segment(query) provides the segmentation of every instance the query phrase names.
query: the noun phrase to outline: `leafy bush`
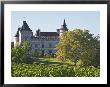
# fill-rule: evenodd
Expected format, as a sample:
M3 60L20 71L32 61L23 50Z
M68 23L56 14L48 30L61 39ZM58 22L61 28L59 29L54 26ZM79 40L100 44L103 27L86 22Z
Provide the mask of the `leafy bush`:
M51 55L48 53L44 53L44 56L42 57L47 58L51 58Z
M47 58L55 58L56 57L54 53L44 53L44 56L42 57Z
M13 62L16 63L32 63L33 62L33 58L32 60L30 52L29 42L26 41L24 42L19 46L17 46L13 48L12 47L11 54L12 64Z
M17 64L13 63L11 68L11 70L12 68L11 73L13 77L99 77L100 75L100 69L98 68L96 68L92 66L87 67L83 67L79 66L80 67L75 66L63 65L58 66L60 65L56 65L42 64L38 63L32 64Z

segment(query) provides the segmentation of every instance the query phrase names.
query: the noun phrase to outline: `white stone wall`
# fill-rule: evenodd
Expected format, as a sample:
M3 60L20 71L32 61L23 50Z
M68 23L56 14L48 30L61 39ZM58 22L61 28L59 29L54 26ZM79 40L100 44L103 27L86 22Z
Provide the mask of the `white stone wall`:
M36 38L32 38L33 34L33 32L31 31L19 31L19 44L23 43L21 42L26 40L30 42L31 50L33 52L37 51L36 50L37 48L39 52L39 49L44 50L44 52L50 53L49 52L49 50L52 50L53 54L55 51L55 47L58 42L58 40L52 39L47 40L45 39L37 39L37 36ZM42 44L44 44L44 48L42 48ZM49 47L49 44L51 44L51 47ZM51 37L44 37L46 38L50 38ZM51 38L56 38L57 37L53 37ZM37 47L35 46L37 43Z
M37 41L33 41L29 42L31 43L32 52L35 52L36 49L40 49L45 50L43 51L49 53L49 50L52 50L52 52L55 52L55 49L54 49L56 45L58 42L59 41L55 41L51 40L49 41L43 40L45 41L41 41L35 40ZM44 46L44 48L42 48L42 43ZM49 44L51 44L51 47L49 47ZM37 47L35 46L37 43Z
M60 32L60 37L64 31L65 33L65 31L61 29Z
M18 42L19 44L19 37L14 37L14 48L17 44Z

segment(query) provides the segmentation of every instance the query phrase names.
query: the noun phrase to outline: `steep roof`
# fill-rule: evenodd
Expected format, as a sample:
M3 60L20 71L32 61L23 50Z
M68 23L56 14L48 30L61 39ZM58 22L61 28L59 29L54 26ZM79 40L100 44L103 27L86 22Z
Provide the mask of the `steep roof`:
M40 36L58 36L60 35L56 32L40 32Z
M21 30L32 31L29 27L26 21L23 21L23 26L22 24Z
M14 37L19 37L19 32L20 28L19 27Z
M17 34L16 32L15 37L19 37L19 34L17 30Z
M63 26L67 26L64 18L63 25Z
M64 18L63 25L62 24L60 30L67 30L68 32L68 29L66 23Z

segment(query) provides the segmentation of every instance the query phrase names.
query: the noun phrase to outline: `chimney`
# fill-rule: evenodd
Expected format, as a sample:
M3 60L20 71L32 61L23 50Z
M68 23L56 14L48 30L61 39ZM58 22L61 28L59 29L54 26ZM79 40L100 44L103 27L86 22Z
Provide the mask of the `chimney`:
M37 30L35 35L38 36L40 36L40 29Z

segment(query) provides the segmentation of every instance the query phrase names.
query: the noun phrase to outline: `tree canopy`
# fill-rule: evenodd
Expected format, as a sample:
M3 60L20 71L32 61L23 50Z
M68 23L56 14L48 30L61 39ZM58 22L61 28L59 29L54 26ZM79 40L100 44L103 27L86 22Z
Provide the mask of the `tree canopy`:
M90 30L86 30L76 29L72 31L65 32L61 35L60 40L56 47L57 52L56 53L58 59L59 57L59 59L64 61L69 60L74 61L75 63L80 60L81 60L83 65L99 65L100 61L100 43L99 36L95 36L88 31Z

